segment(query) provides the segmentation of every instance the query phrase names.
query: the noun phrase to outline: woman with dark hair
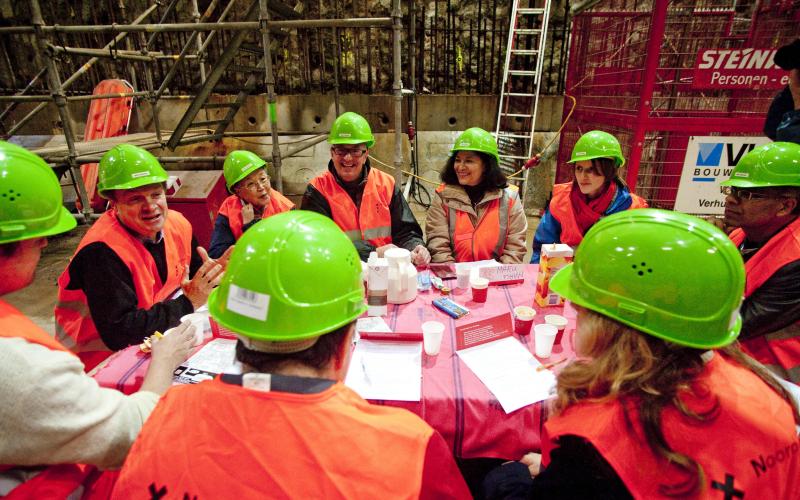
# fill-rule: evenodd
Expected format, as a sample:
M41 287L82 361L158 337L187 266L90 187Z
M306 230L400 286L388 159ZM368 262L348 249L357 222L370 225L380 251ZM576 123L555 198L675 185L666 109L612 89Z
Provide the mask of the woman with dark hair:
M516 189L509 187L505 176L499 168L497 144L490 133L475 126L467 130L458 137L441 176L443 183L436 190L437 197L429 208L426 223L427 247L431 255L431 262L466 262L493 259L503 263L521 263L526 252L526 241L527 221Z
M615 213L634 208L646 208L647 204L645 200L631 192L625 182L618 174L618 170L625 162L619 143L616 138L605 132L595 130L587 133L580 137L573 149L570 163L574 163L574 182L557 184L553 188L552 197L536 231L533 243L531 263L538 263L542 244L555 243L563 243L574 247L579 244L587 230L601 218Z
M536 497L541 498L746 498L795 499L800 491L800 456L797 426L800 422L797 404L784 386L767 369L742 353L735 343L743 323L739 314L745 282L744 264L734 244L718 228L690 215L646 208L612 215L594 226L578 248L575 261L554 276L549 287L574 303L578 312L574 346L578 357L558 375L553 411L544 428L541 455L528 453L521 462L511 462L492 471L484 484L488 498Z

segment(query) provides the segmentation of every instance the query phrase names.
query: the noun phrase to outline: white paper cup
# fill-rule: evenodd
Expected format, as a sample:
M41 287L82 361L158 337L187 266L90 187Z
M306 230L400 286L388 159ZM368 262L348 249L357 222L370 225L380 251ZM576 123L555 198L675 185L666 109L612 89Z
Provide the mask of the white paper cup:
M471 269L464 267L457 267L456 271L457 275L457 287L460 289L466 289L470 287L470 279Z
M555 338L559 330L555 326L548 324L539 324L534 326L534 333L535 355L541 358L548 358L551 354Z
M428 321L421 324L423 336L423 343L425 354L432 356L437 355L440 349L442 339L445 326L443 323L436 321Z
M211 337L211 331L208 313L199 313L195 312L184 316L180 319L182 323L185 321L189 321L195 329L195 336L194 345L201 345L207 336Z

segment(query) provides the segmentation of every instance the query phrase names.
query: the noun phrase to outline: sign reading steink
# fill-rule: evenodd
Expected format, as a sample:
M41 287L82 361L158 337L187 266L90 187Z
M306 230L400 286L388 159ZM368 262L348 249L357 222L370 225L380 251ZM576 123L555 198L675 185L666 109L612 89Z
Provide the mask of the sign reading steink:
M768 89L779 89L788 84L789 76L788 72L775 65L774 60L776 49L741 48L737 49L703 49L698 52L693 74L692 88L701 89L743 89L747 90Z
M730 178L733 168L743 156L757 146L771 142L765 137L730 137L708 136L692 136L689 140L675 204L675 210L691 214L720 215L724 213L725 196L720 193L720 183Z

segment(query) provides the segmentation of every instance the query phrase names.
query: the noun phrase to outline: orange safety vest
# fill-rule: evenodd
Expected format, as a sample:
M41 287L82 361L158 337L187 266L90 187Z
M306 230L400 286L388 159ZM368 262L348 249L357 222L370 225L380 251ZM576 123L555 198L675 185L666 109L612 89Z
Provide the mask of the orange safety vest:
M797 435L791 406L748 369L724 358L717 351L697 380L710 396L700 399L686 395L682 399L690 409L700 412L711 410L714 395L719 399L718 411L705 423L686 417L673 406L666 407L661 414L662 430L666 441L672 449L697 461L704 471L704 484L698 498L760 498L783 499L795 498L800 488L800 440ZM652 452L646 442L635 404L624 405L617 399L608 402L581 402L571 406L545 423L543 443L543 466L549 464L551 451L558 446L559 436L572 435L588 440L611 466L633 496L638 499L666 498L660 491L660 485L675 485L688 479L680 469Z
M92 466L80 464L59 464L48 467L35 476L11 490L3 499L10 500L20 500L36 498L65 498L83 488L82 498L87 499L96 494L98 498L107 497L111 490L116 473L104 474ZM33 344L41 345L51 350L69 352L66 348L27 318L19 311L0 299L0 338L21 338ZM0 473L16 467L13 465L0 465ZM33 386L24 390L36 390Z
M167 495L163 498L251 498L255 496L291 498L419 498L427 447L434 431L416 416L404 410L370 404L341 383L311 394L256 390L223 382L219 378L192 386L174 386L161 400L145 425L127 457L112 498L140 498L152 491Z
M570 195L573 184L572 182L554 185L549 208L551 215L557 219L561 225L561 229L560 242L575 247L583 240L583 234L580 230L575 218L570 199ZM629 209L645 208L648 206L646 200L633 193L629 193L632 199L632 203Z
M447 209L450 243L456 262L471 262L490 259L500 260L507 240L511 210L518 197L516 192L507 188L502 190L501 196L488 202L485 210L477 224L473 225L470 215L466 212L450 207L442 207ZM435 191L440 194L447 185L442 183Z
M231 195L226 198L220 207L218 213L228 217L229 226L236 240L240 238L243 233L242 201L237 195ZM270 188L270 202L264 209L262 216L263 219L275 214L291 210L296 205L275 189Z
M168 275L166 282L162 283L155 261L139 239L128 231L118 220L115 211L111 210L103 214L88 231L78 246L75 255L86 245L96 242L103 242L111 248L130 270L137 295L139 309L147 309L167 298L180 287L191 258L191 247L192 229L190 223L177 211L169 211L163 230ZM81 289L74 290L66 289L70 282L69 265L58 279L58 298L55 309L56 337L60 342L80 357L88 372L112 353L101 339L92 319L85 294ZM142 332L143 336L153 332Z
M347 235L353 241L364 240L377 247L392 243L392 222L389 208L394 191L395 182L393 177L372 167L368 174L362 198L360 207L356 207L352 199L336 180L333 174L328 171L312 179L311 183L327 200L331 208L331 216L334 221Z
M800 218L798 218L775 235L745 263L746 278L745 297L749 297L780 268L800 258ZM741 344L750 355L784 377L796 382L800 381L800 333L795 324L792 328L792 332L781 330L758 337L742 340ZM737 227L729 236L738 248L745 239L745 233Z

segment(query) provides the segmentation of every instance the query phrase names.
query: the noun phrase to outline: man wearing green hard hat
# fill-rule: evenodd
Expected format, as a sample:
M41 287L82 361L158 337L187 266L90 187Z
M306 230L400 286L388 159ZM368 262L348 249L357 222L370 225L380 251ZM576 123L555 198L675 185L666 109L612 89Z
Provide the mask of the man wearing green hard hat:
M369 151L375 141L368 123L363 116L348 111L337 118L331 128L328 141L331 145L330 153L331 157L327 171L311 180L304 195L301 208L318 212L332 219L348 236L357 248L361 260L366 261L371 251L376 251L381 258L385 250L396 245L411 251L412 262L417 266L430 263L430 255L422 239L422 231L393 177L370 166Z
M117 145L101 158L98 176L98 193L110 201L111 208L96 221L81 241L69 264L58 280L59 291L55 312L57 338L79 356L89 371L113 352L143 341L145 337L178 325L181 317L204 305L210 292L219 282L227 259L225 254L218 262L210 258L194 239L190 223L178 212L168 210L165 187L167 174L153 155L144 149L131 145Z
M94 466L105 468L119 467L144 421L155 406L159 396L171 385L173 370L187 357L193 337L190 325L179 327L153 346L152 361L139 392L127 397L116 390L101 388L85 372L80 360L49 334L38 327L14 307L0 299L0 451L0 498L78 498L81 490L104 491ZM0 141L0 290L0 296L22 289L31 283L42 250L47 244L47 237L68 231L76 226L75 220L62 205L61 187L51 168L38 156L18 146Z
M208 300L211 315L219 324L237 334L236 357L242 369L193 386L176 386L162 399L126 461L114 493L117 498L136 498L148 495L149 488L190 498L469 498L469 493L444 439L425 422L404 409L371 405L342 383L349 368L355 320L366 310L359 257L351 242L329 218L303 210L282 213L258 222L237 241L224 279Z
M796 143L776 142L757 147L742 157L732 172L730 179L721 183L726 202L724 217L725 224L736 228L730 236L743 256L747 275L744 304L742 308L743 324L741 340L746 351L782 377L800 383L800 264L800 146Z
M271 187L270 178L266 169L266 162L252 151L236 150L228 154L224 162L223 171L228 191L233 194L226 198L220 207L208 251L209 256L213 258L219 257L240 238L243 233L257 221L275 214L294 209L295 204Z
M613 214L591 227L577 249L574 261L552 277L550 288L572 302L578 314L572 343L577 357L557 375L556 393L543 434L541 455L532 453L492 471L485 482L488 498L729 498L732 489L739 498L796 499L800 484L797 426L800 422L797 403L777 378L741 351L735 343L742 324L739 309L745 284L744 266L737 249L722 231L707 222L686 214L650 208Z

